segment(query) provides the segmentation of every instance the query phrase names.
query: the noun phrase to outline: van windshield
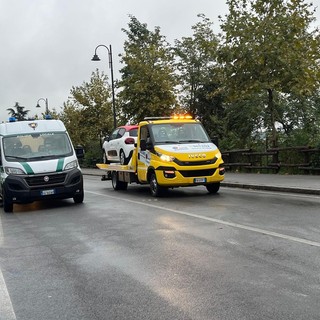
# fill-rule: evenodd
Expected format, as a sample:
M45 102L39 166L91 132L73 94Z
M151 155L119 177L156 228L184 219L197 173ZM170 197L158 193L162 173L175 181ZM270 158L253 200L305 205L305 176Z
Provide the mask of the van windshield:
M155 143L157 144L176 143L204 143L211 142L206 132L203 127L200 123L167 123L163 124L153 124L151 127L151 134Z
M69 139L66 133L62 132L53 132L49 133L35 133L19 135L13 135L3 138L3 145L4 155L8 161L36 161L40 159L50 159L60 157L68 156L72 155L72 147Z

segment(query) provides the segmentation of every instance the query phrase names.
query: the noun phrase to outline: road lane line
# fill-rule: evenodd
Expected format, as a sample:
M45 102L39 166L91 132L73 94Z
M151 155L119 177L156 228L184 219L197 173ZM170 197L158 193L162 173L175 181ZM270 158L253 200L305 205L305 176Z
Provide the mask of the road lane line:
M16 317L13 308L8 291L3 277L2 271L0 269L0 320L16 320Z
M16 316L14 312L10 297L5 282L1 268L0 269L0 320L16 320ZM1 218L0 216L0 248L2 247L3 243L3 231L2 227Z
M154 208L161 210L172 212L178 214L192 217L224 225L236 228L254 232L275 237L304 244L313 246L320 247L320 242L312 241L305 239L287 235L258 228L235 223L213 218L208 217L200 215L190 213L183 211L167 208L160 206L151 204L123 198L108 195L96 192L86 191L86 192L101 196L108 197L113 199L120 200L132 203Z

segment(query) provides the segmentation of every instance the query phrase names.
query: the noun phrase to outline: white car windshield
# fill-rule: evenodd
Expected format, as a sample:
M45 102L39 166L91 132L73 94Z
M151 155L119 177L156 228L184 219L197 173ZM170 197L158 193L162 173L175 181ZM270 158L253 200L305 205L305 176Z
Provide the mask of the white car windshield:
M30 161L42 159L51 159L53 158L67 156L72 154L72 147L69 139L66 133L62 132L63 133L50 132L52 133L36 133L19 135L4 137L3 140L3 146L4 154L8 162L9 161L15 161L19 160L24 161Z
M151 126L151 130L154 140L155 144L172 143L204 143L211 142L207 134L204 129L200 123L170 123L166 124L156 124Z

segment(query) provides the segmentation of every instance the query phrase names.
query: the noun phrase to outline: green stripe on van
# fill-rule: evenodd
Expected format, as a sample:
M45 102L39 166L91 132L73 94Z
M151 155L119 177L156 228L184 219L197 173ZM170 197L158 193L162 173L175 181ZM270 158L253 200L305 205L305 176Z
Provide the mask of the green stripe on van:
M59 172L63 170L64 158L60 159L59 158L57 165L56 171Z
M33 170L32 169L28 163L21 162L21 164L25 170L27 174L34 174Z

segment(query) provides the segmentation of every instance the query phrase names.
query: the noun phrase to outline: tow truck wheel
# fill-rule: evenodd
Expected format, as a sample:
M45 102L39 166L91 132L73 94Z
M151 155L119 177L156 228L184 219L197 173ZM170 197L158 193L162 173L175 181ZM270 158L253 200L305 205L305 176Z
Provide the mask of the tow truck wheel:
M152 196L157 197L162 196L165 191L167 189L159 185L156 178L156 174L154 172L151 176L150 181L150 189Z
M113 171L111 176L112 184L114 190L126 190L127 188L128 183L123 181L120 181L118 177L118 172L114 171Z
M218 192L220 187L220 183L214 183L206 185L207 190L210 194L214 194Z
M12 213L13 211L13 203L9 201L6 195L5 190L3 190L2 200L3 208L4 212L8 213Z

